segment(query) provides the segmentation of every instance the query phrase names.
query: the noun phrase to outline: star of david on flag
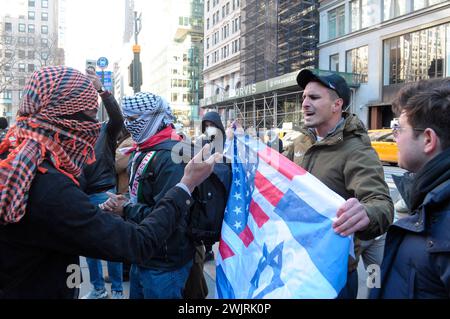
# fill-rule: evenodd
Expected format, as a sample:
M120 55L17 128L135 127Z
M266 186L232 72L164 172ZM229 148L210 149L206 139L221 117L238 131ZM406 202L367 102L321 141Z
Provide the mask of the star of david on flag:
M232 183L223 222L219 251L216 261L216 293L218 298L243 298L247 299L274 298L335 298L346 283L348 257L351 244L351 237L342 237L333 231L332 224L338 209L346 200L329 189L316 178L263 143L248 136L236 134L228 150L227 156L232 159Z

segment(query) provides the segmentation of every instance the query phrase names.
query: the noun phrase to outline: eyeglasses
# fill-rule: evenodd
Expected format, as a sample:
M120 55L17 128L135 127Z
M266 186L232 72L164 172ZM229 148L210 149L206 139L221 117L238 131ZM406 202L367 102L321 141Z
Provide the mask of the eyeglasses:
M399 134L400 131L405 129L407 129L398 125L394 125L392 126L391 127L394 138L397 138ZM412 130L417 131L425 131L425 129L421 128L411 128Z

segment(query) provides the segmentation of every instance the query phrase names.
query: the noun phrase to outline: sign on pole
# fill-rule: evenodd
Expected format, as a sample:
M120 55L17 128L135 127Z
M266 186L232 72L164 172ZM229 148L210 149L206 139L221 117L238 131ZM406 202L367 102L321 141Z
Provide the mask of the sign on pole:
M101 70L106 69L109 63L108 59L105 57L100 57L97 61L97 65Z
M113 89L113 75L112 71L96 71L97 74L102 81L102 83L105 89L109 91L112 91Z

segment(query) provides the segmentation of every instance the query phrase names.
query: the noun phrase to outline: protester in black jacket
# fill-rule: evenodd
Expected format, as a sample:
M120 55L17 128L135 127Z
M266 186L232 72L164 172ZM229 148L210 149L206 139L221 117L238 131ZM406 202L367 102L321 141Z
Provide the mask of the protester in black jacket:
M95 160L93 148L99 132L100 126L94 117L97 111L97 93L89 79L78 71L65 67L45 67L33 74L25 88L17 119L17 126L12 128L11 139L2 142L0 149L6 147L11 156L0 163L0 298L18 299L23 298L76 298L81 272L78 264L80 255L108 260L141 263L148 260L175 228L180 218L184 218L192 201L190 192L210 174L217 156L212 156L205 162L195 165L189 163L180 182L165 195L140 224L126 222L114 215L103 212L89 201L88 197L79 187L77 179L84 164ZM194 159L197 164L201 159L201 155Z
M142 206L154 207L177 182L183 173L184 163L176 162L172 157L172 148L181 140L172 123L174 119L169 105L164 99L151 93L140 92L133 96L127 96L122 99L122 108L125 120L125 126L132 136L134 145L127 153L131 153L130 162L130 202L122 208L126 219L140 222L149 212L142 210ZM180 219L174 232L170 233L170 237L162 243L161 247L151 259L137 265L132 265L130 272L130 299L139 299L144 298L154 299L163 298L167 299L182 298L183 290L193 261L194 247L187 233L187 219Z
M225 142L225 130L219 114L219 113L214 111L210 111L203 116L201 124L202 134L201 138L202 142L202 146L206 143L210 143L216 148L218 152L223 153ZM205 254L204 261L210 261L214 259L214 253L212 250L212 245L206 243L205 248Z
M94 205L104 203L108 198L107 192L116 192L117 178L115 168L115 153L119 136L124 128L123 123L123 119L120 108L115 98L110 92L103 89L101 81L94 70L86 70L86 74L93 84L100 96L108 116L108 121L103 122L98 139L95 145L95 151L96 161L92 164L85 167L80 178L80 183ZM107 298L108 294L105 285L102 263L99 259L86 258L89 271L90 282L92 286L91 291L82 299L100 299ZM111 299L123 299L123 268L122 263L118 262L107 261L108 274L111 284Z

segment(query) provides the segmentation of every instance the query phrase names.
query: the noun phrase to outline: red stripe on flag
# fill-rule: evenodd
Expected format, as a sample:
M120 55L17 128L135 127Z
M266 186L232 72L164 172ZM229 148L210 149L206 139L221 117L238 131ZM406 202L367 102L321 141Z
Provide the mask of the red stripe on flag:
M291 180L296 176L301 175L305 175L307 172L302 168L281 154L269 147L266 148L258 152L258 156L290 180Z
M256 187L259 191L274 207L277 206L278 202L280 201L284 194L267 179L258 171L257 171L254 182Z
M250 208L249 210L253 217L253 218L260 229L269 219L268 215L262 209L253 199L250 204Z
M224 260L235 255L231 248L227 245L225 241L221 240L219 246L219 252L223 260Z
M239 237L240 237L246 247L248 247L250 244L254 239L254 237L251 231L247 225L244 230L240 233Z

